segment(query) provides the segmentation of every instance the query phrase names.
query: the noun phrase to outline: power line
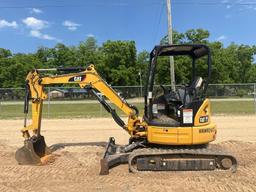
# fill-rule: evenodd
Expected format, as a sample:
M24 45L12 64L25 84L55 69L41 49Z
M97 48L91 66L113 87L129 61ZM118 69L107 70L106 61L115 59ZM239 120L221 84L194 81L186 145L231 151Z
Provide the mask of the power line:
M175 2L172 4L180 5L178 4L183 5L185 4L190 5L198 5L213 6L219 5L223 6L227 5L240 6L252 5L256 5L256 2L190 2L192 1L188 2L189 1L185 2L186 1L182 2Z
M71 8L88 7L95 7L99 6L110 7L119 7L136 6L154 5L158 5L163 3L155 2L149 2L147 3L142 4L134 3L136 4L124 3L111 3L113 4L105 3L95 3L77 4L62 4L64 5L58 4L40 4L42 5L34 4L26 5L8 6L0 6L0 9L20 9L37 8Z
M163 10L165 4L163 3L160 10L159 17L156 29L155 37L154 41L156 45L157 35L158 37L159 27L161 22Z
M19 9L38 8L76 8L83 7L102 6L119 7L138 6L144 6L164 4L163 2L149 2L147 3L142 4L134 3L135 4L127 3L111 3L113 4L105 3L97 3L77 4L68 4L62 5L54 4L36 5L38 4L30 5L10 6L0 6L0 9ZM226 5L235 6L251 6L256 5L256 2L220 2L214 1L210 2L194 1L175 1L171 4L178 5L188 5L207 6L228 6Z

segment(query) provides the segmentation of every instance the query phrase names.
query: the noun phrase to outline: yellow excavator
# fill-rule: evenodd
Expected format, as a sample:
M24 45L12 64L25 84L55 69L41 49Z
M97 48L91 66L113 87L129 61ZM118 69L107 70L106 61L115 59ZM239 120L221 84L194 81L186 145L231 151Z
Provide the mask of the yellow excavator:
M206 97L207 86L211 75L211 54L210 50L206 45L196 44L187 44L185 45L177 45L155 46L150 55L150 60L148 70L147 81L145 84L145 96L144 115L140 119L138 109L134 106L129 104L99 76L93 65L85 67L56 68L52 69L36 69L28 73L26 80L26 92L24 108L25 117L24 126L21 131L25 139L24 146L16 151L15 157L18 163L22 165L36 165L41 164L43 158L51 153L45 142L44 138L41 134L41 124L43 101L47 99L48 95L44 90L45 86L59 84L77 84L82 88L90 90L104 107L112 116L116 123L130 135L129 143L124 146L115 145L115 139L110 137L103 157L100 162L101 166L100 174L104 175L109 173L109 169L118 165L128 163L130 172L149 171L211 170L218 169L236 171L237 167L237 162L236 158L227 152L209 148L207 144L215 140L217 131L216 126L211 119L211 108L210 101ZM192 58L191 75L192 79L189 85L177 88L177 90L170 90L161 85L163 90L160 95L156 93L154 84L158 58L164 56L187 56ZM206 80L196 74L196 69L197 60L202 57L206 57L206 62L208 66ZM128 119L126 124L105 99L104 96L108 98L111 102L127 115ZM29 102L31 100L32 104L32 123L27 126L27 118ZM44 75L44 71L55 71L64 73L65 74Z

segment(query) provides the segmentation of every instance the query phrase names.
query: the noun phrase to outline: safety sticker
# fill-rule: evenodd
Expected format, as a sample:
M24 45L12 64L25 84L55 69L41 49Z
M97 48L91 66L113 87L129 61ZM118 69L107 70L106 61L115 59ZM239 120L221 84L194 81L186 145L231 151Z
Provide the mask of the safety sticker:
M159 113L158 112L157 104L153 104L152 108L152 112L155 114Z
M193 122L193 110L191 109L183 109L183 123L186 124L192 124Z

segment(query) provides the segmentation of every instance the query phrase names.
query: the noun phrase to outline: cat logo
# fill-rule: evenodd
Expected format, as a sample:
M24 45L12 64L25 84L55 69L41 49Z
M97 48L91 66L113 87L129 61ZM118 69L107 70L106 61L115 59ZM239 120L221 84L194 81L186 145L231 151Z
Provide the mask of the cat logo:
M80 76L76 77L74 77L74 81L77 82L78 82L82 81L82 77Z
M79 76L71 77L69 80L69 82L80 82L84 80L86 76L85 75L81 75Z

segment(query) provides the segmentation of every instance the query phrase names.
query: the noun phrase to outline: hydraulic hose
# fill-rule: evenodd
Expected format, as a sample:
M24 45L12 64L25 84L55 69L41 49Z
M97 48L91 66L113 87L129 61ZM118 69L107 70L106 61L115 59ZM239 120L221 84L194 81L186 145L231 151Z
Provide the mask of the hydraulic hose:
M123 120L119 117L115 110L116 109L111 108L111 107L106 101L103 96L100 96L99 93L98 95L96 91L91 88L89 88L91 92L95 95L98 100L106 110L108 112L112 115L112 117L114 120L120 127L125 128L125 124Z

